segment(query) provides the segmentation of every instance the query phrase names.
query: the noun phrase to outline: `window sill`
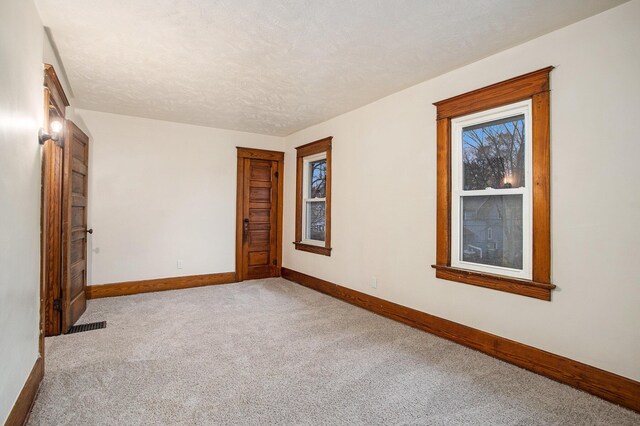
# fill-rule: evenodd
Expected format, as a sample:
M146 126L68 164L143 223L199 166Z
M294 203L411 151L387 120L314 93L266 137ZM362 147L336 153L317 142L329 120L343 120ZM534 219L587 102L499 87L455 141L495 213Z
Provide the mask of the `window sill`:
M436 271L436 277L442 279L464 283L525 296L547 301L551 301L551 290L556 289L556 285L489 274L476 272L447 266L437 265L431 265Z
M308 252L327 256L331 256L331 248L313 245L300 242L292 242L295 246L296 250L299 250Z

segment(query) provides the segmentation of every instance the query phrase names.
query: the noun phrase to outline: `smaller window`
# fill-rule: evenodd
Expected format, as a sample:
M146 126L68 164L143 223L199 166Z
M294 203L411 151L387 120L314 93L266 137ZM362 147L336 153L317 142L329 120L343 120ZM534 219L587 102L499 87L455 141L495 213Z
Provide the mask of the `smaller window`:
M330 240L331 186L331 136L297 148L297 180L296 185L297 189L296 210L296 238L294 242L296 249L329 256L331 251Z
M303 160L304 167L303 198L303 212L302 217L304 234L302 242L309 244L324 246L326 231L326 152L306 157Z

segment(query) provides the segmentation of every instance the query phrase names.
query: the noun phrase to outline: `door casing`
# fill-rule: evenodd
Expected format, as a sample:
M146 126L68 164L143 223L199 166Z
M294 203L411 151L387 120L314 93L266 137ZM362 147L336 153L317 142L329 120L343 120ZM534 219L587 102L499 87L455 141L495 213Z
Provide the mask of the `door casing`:
M246 159L255 159L271 161L276 161L278 164L278 179L277 177L278 193L276 219L277 224L276 265L276 276L280 276L282 257L282 236L283 214L283 194L284 172L284 152L241 147L237 147L237 195L236 218L236 281L243 281L245 278L243 272L244 268L243 249L244 194L244 177L245 169L244 164Z
M79 135L85 140L88 148L88 137L69 120L65 120L65 109L69 104L61 84L52 66L44 63L44 117L43 128L48 132L51 119L63 120L65 130L58 142L50 139L45 142L42 149L41 216L41 278L40 301L40 328L39 351L44 357L44 337L57 335L67 332L84 310L84 303L81 310L76 303L73 307L68 299L70 289L69 274L73 271L69 261L72 249L70 240L71 226L71 207L78 194L71 194L72 181L71 176L76 161L71 151L73 146L72 139ZM86 224L86 198L84 204L84 221ZM86 243L83 248L85 262L87 257ZM86 279L86 263L83 272ZM84 289L81 296L84 302ZM87 175L85 170L85 184ZM71 312L74 306L76 311Z
M61 299L62 257L61 251L62 213L63 149L64 135L60 141L47 140L43 146L42 151L41 213L41 280L40 303L40 339L39 344L41 356L44 356L44 335L59 335L62 331L62 312L54 308L54 299ZM44 64L44 117L43 128L48 131L50 123L53 119L65 121L65 110L69 103L59 80L53 67L48 64Z

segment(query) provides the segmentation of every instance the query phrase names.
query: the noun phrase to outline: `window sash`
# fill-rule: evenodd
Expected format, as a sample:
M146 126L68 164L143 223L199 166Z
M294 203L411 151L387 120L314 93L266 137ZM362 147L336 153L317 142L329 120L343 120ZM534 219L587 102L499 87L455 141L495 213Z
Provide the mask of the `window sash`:
M524 279L532 279L532 129L532 121L531 100L527 100L457 118L451 120L451 172L452 176L451 199L451 266L476 271ZM517 188L492 188L481 190L464 190L463 181L462 132L464 128L479 124L524 114L525 120L525 186ZM523 234L523 269L516 269L491 265L480 264L462 260L462 231L464 215L462 209L462 197L487 196L500 196L502 195L522 195L523 204L522 208Z
M310 224L307 223L307 218L308 214L307 209L308 202L321 202L325 204L325 225L326 223L326 197L320 198L309 198L310 191L310 163L311 163L328 158L325 151L321 153L307 156L303 158L303 186L302 209L302 242L306 244L315 245L324 247L326 238L326 227L325 230L325 240L318 240L306 238L310 233Z

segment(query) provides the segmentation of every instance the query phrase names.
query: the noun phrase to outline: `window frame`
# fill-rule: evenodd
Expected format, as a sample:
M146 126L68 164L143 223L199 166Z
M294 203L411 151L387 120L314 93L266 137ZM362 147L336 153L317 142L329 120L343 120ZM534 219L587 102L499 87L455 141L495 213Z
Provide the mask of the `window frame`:
M431 266L435 269L437 278L479 286L549 301L551 297L551 292L556 286L551 284L550 261L550 79L551 66L457 96L434 103L437 109L437 192L436 263ZM452 173L452 121L458 118L528 100L531 102L531 205L531 279L526 279L462 268L452 263L452 181L454 177Z
M324 138L301 146L296 147L297 155L296 180L296 212L295 239L294 243L296 250L299 250L331 257L331 174L332 168L331 163L332 155L331 151L332 143L332 136ZM309 161L316 161L324 156L326 159L326 172L325 211L326 218L325 223L325 241L305 239L305 233L306 202L308 199L304 193L307 187L307 175Z
M307 210L309 202L315 203L319 203L321 202L325 204L325 217L326 215L326 182L325 185L325 197L321 198L309 198L310 186L310 164L317 161L326 160L327 156L325 151L323 152L303 157L303 184L302 207L302 235L301 242L305 244L315 245L321 247L325 245L325 240L316 240L307 237L308 233L308 227L307 218L308 212ZM325 218L325 238L326 240L326 216Z
M452 183L451 218L452 234L451 257L451 266L455 268L467 269L483 273L502 275L515 278L531 280L532 276L531 265L532 217L532 191L531 187L532 165L532 127L531 100L530 99L451 119L451 157ZM461 198L467 196L498 196L501 195L522 195L523 199L522 207L523 211L523 267L521 271L512 268L480 264L462 260L460 254L462 243L462 223L463 219ZM513 188L474 190L464 190L463 183L464 176L462 164L462 134L463 128L514 116L524 115L525 125L525 187Z

